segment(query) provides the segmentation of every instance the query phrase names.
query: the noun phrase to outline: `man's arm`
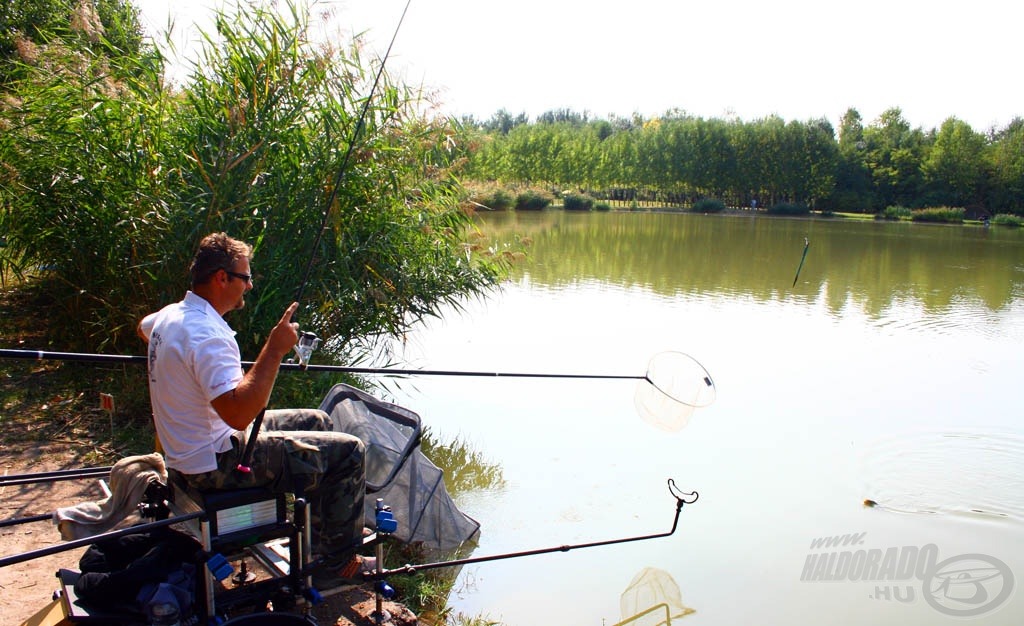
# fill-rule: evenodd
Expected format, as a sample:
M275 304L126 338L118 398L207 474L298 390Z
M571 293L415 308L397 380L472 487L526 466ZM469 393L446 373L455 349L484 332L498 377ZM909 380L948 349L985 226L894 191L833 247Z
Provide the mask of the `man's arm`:
M297 302L291 304L272 331L255 362L236 387L212 400L211 404L225 423L238 430L244 430L267 405L282 360L296 344L298 340L298 324L290 322L298 306Z

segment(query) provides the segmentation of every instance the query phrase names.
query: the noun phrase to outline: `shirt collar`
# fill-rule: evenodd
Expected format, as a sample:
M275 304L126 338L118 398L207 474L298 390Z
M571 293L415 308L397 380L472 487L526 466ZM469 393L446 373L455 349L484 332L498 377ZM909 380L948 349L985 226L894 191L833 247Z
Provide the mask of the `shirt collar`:
M189 290L186 294L183 302L187 307L199 310L205 315L214 320L235 335L235 330L230 328L226 321L213 307L205 298Z

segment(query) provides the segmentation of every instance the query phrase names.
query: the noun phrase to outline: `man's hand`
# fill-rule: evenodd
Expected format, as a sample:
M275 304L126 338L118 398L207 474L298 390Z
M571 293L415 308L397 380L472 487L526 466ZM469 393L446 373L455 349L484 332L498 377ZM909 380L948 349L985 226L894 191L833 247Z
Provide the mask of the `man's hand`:
M271 331L266 343L266 348L271 354L275 354L282 358L288 354L298 342L298 324L291 321L298 306L298 302L293 302L285 311L283 315L279 321Z
M261 352L252 366L234 390L226 392L210 402L225 423L238 430L244 430L267 404L283 358L298 343L298 324L291 321L299 303L293 302L285 311L281 318L271 331Z

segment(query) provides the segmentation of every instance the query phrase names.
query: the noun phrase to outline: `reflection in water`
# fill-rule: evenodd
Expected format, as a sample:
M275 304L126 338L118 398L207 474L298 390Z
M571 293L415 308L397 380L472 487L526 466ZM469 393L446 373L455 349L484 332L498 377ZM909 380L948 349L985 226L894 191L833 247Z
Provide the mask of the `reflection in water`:
M454 498L471 491L495 491L504 487L505 481L500 464L489 461L481 451L477 450L465 439L457 436L449 442L441 442L428 426L422 432L420 446L424 455L444 470L444 478L445 486Z
M1009 518L1016 522L1024 521L1024 475L1020 472L1024 465L1024 438L1017 434L969 432L924 432L888 438L877 443L866 451L862 459L865 495L880 507L899 512L960 515L972 517Z
M627 624L638 626L655 626L670 625L673 619L678 619L696 611L683 604L679 587L671 575L661 569L646 567L635 576L620 596L621 620L613 626L623 626Z
M831 313L837 316L852 303L873 317L883 317L891 306L917 301L926 315L943 314L965 298L980 300L989 310L1002 310L1024 294L1024 237L1013 230L866 221L761 218L650 213L570 213L551 211L535 213L498 212L480 215L485 231L504 241L529 237L533 242L528 270L521 270L518 279L553 288L590 281L648 289L666 298L703 298L709 295L744 296L762 300L794 299L812 301L824 299ZM792 287L794 270L801 261L806 239L811 244L796 285Z

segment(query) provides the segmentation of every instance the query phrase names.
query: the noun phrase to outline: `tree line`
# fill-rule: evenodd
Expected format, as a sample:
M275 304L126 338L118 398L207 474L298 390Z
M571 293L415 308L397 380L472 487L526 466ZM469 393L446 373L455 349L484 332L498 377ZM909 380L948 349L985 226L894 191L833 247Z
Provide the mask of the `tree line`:
M961 207L976 215L1024 214L1024 118L1017 118L1005 127L982 133L952 116L937 129L913 128L898 108L891 108L866 125L857 109L850 108L842 116L838 130L827 120L787 121L777 116L750 121L700 118L673 109L662 116L600 119L567 110L552 110L530 122L524 114L514 116L502 109L486 122L467 117L460 121L473 149L467 172L468 178L520 185L543 185L558 190L584 191L610 200L644 197L672 204L689 205L702 198L716 198L731 206L764 207L785 203L826 211L877 213L888 207Z

